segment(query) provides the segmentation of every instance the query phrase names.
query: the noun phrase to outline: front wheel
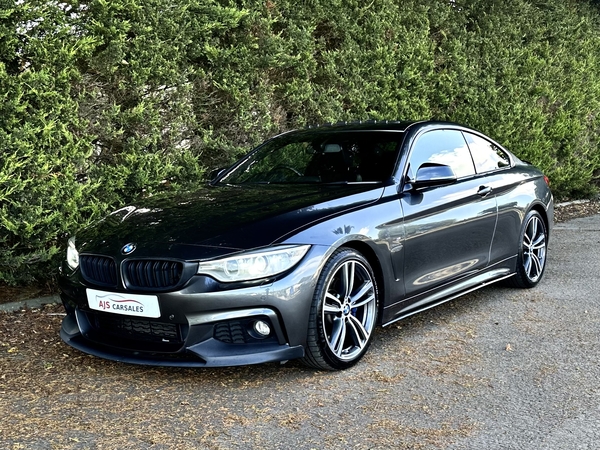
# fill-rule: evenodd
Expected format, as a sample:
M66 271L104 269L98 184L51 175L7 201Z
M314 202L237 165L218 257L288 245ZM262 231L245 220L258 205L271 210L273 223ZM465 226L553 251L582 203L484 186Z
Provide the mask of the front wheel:
M359 253L351 249L345 248L336 251L327 262L318 280L312 302L309 323L306 354L303 360L306 365L326 370L340 370L350 367L359 361L366 352L372 340L378 312L378 294L376 282L372 269L366 259Z
M537 211L533 210L528 213L523 223L519 251L517 259L517 266L515 275L507 280L510 286L521 288L531 288L537 285L543 276L546 264L548 235L546 226L544 220Z

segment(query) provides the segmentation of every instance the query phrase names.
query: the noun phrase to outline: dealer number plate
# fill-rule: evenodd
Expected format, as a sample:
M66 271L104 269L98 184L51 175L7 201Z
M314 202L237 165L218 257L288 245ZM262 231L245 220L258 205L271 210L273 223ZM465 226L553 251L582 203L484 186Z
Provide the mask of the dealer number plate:
M153 295L144 295L121 293L108 292L91 289L86 290L89 307L94 310L105 312L131 316L155 318L160 317L160 311L158 297Z

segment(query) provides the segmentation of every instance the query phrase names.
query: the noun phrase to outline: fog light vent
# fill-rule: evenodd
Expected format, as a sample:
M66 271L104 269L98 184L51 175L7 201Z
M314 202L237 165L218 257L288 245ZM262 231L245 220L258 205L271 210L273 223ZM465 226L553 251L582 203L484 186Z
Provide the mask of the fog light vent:
M238 321L229 321L227 322L220 322L215 325L214 334L215 339L226 343L239 344L246 344L248 336L244 326Z

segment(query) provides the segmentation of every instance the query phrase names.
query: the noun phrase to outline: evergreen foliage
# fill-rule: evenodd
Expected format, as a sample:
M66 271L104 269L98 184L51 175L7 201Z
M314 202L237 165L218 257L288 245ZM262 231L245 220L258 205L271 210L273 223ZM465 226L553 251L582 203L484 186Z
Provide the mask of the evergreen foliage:
M116 207L142 195L187 188L202 181L205 170L227 164L269 135L310 124L357 119L440 119L464 123L485 132L546 172L558 198L589 196L595 192L600 174L600 10L594 3L541 0L474 0L462 2L447 0L375 0L368 2L353 0L66 0L0 0L0 283L16 284L53 277L66 237Z

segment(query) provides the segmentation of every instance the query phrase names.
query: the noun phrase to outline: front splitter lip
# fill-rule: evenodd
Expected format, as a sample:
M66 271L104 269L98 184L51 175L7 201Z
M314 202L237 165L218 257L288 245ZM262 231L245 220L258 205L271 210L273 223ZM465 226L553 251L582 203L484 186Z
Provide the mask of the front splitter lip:
M187 347L185 352L174 354L165 354L136 351L128 351L107 346L91 341L82 336L79 331L72 333L74 319L68 315L64 318L60 333L62 340L70 346L81 351L101 358L119 362L142 365L173 367L221 367L247 365L283 361L304 357L304 348L300 346L292 346L271 343L258 345L246 344L228 344L220 342L212 338L197 344Z

